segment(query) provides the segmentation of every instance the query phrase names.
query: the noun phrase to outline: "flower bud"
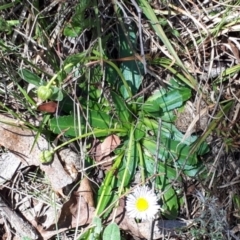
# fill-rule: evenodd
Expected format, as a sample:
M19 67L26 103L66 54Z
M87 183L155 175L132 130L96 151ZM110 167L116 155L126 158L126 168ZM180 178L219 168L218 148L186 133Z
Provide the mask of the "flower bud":
M44 86L40 86L37 91L37 94L40 99L44 101L48 99L52 96L52 89L48 87Z
M45 151L42 151L40 155L40 159L41 163L46 164L52 162L53 158L53 152L48 150L43 150Z

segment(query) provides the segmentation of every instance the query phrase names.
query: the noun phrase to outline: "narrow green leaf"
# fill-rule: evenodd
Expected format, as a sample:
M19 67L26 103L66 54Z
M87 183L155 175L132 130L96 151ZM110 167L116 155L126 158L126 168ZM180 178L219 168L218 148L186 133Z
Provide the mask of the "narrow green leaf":
M120 64L120 69L128 85L131 90L132 95L136 94L142 82L144 72L143 65L140 61L136 61L134 58L134 60L124 61ZM133 49L137 49L137 37L136 33L137 31L137 27L133 21L130 25L123 25L119 27L119 57L122 58L132 56L134 55ZM125 100L126 99L130 97L131 97L128 92L124 85L122 84L120 88L121 93ZM124 29L121 28L123 27Z
M142 109L146 114L147 115L149 115L153 117L160 117L162 113L162 109L160 107L158 103L158 100L153 100L155 101L149 101L144 103L146 104L143 104Z
M125 187L126 186L130 183L134 176L136 171L136 167L138 163L139 158L138 157L137 145L135 140L134 137L133 138L129 138L129 140L124 143L125 151L126 155L124 157L118 172L118 178L122 181L118 183Z
M111 91L111 94L113 102L115 107L115 112L116 110L117 115L124 125L129 125L130 119L130 114L128 109L126 105L124 100L117 94L115 92Z
M19 3L20 2L22 1L20 0L14 0L16 1L9 3L5 3L4 5L4 2L2 3L0 7L0 11L2 10L6 10L5 9L13 7L14 5Z
M179 207L178 198L175 191L171 186L172 185L168 184L167 185L166 184L162 190L164 192L163 196L164 204L162 207L164 209L163 214L163 215L169 219L176 219L177 215L178 217L178 213Z
M118 179L115 176L115 170L118 169L120 164L122 160L123 153L121 153L117 158L115 161L114 165L112 167L107 173L105 178L99 190L98 191L98 196L97 203L96 214L100 214L105 210L107 206L109 206L111 202L114 198L113 189L116 188L116 184L118 183Z
M109 172L105 178L103 183L102 183L100 188L98 192L98 197L99 195L98 202L99 205L98 210L98 214L101 214L106 208L106 207L110 205L114 198L114 196L112 193L113 189L116 188L116 184L117 180L114 176L112 172Z
M139 121L136 126L134 133L134 138L136 142L141 140L145 135L145 127L142 123L142 122Z
M112 223L110 224L104 229L103 236L103 240L121 240L120 231L120 230L117 224L116 223Z

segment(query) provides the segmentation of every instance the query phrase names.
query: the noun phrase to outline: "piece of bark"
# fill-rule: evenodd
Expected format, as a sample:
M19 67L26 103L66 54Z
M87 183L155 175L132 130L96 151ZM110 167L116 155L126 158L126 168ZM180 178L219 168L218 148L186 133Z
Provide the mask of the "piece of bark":
M10 208L3 200L0 195L0 211L1 215L3 215L15 229L17 234L21 236L22 237L28 237L32 239L38 239L39 236L37 232L32 226L32 225L25 221L14 211L10 209Z
M47 177L51 183L53 189L56 191L72 183L73 179L67 173L64 169L56 153L54 156L52 163L48 165L43 165L40 161L40 155L43 150L48 150L50 146L49 142L44 138L40 136L36 139L36 133L28 128L24 126L18 126L17 121L4 115L0 114L0 145L5 147L13 153L25 164L29 166L33 165L38 166L44 171Z
M7 181L11 180L17 170L22 168L26 166L26 164L24 165L16 155L12 153L8 152L9 153L2 153L2 155L0 157L0 185L2 185Z

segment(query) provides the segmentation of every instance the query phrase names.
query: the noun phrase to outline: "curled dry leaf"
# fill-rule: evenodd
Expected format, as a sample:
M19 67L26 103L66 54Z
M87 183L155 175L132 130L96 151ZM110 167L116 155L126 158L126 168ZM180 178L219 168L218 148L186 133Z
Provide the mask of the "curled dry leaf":
M52 101L44 103L43 103L37 107L37 110L43 112L51 113L55 113L57 109L58 105L56 102Z
M83 197L84 197L85 201L87 202L89 207L94 207L93 193L92 191L91 184L88 178L84 177L81 181L80 185L77 191L77 193Z
M119 137L116 135L111 135L104 139L104 140L102 143L98 140L97 139L93 146L91 150L91 153L96 161L98 162L102 160L103 160L103 158L107 156L119 146L120 142L121 142Z
M45 231L41 232L42 236L46 239L56 234L66 230L69 229L85 225L91 223L92 219L94 215L95 208L91 206L93 206L93 196L89 181L86 177L81 182L80 186L79 186L78 190L73 193L70 198L63 206L61 210L61 213L58 220L58 230L55 229L55 224L53 224Z
M24 126L19 127L16 123L16 120L12 119L1 114L0 117L0 134L1 136L0 141L0 145L5 147L13 153L20 159L22 163L29 166L33 165L38 166L44 171L47 177L51 183L53 189L57 191L70 184L74 181L66 172L61 164L57 154L54 154L54 159L52 163L48 165L44 165L40 163L39 159L40 155L43 150L49 149L49 143L46 139L41 136L37 137L37 141L35 144L35 139L36 133Z
M120 142L120 138L116 135L111 135L109 136L102 142L101 147L101 152L102 158L108 155L113 151L119 146L121 141Z
M110 155L120 144L120 138L116 135L111 135L104 139L104 140L102 143L98 140L96 140L90 152L96 162L102 162L101 167L103 169L107 169L112 165L112 161Z

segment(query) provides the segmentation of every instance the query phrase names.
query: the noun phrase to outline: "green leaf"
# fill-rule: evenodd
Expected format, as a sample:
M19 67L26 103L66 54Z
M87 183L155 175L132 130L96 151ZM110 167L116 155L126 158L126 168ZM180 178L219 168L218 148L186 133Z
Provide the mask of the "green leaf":
M72 116L73 115L67 115L69 116L64 116L53 118L50 121L50 128L53 133L59 134L63 132L65 136L71 136L75 137L79 135L79 129L77 123L77 119ZM81 122L81 132L84 132L85 128L85 122L82 124ZM80 120L83 121L83 119Z
M71 115L67 115L69 116L64 116L51 119L50 122L50 130L57 134L64 132L65 136L71 136L75 137L79 135L79 132L84 133L85 133L87 124L85 119L82 115L79 119ZM88 123L92 128L101 129L106 129L105 133L98 134L97 136L105 136L108 134L107 130L110 126L111 122L111 117L105 113L93 110L89 112L88 117ZM80 122L81 130L78 127L78 122Z
M124 100L117 94L115 92L111 91L111 94L113 102L115 107L115 112L116 110L117 115L124 125L130 125L129 122L131 121L130 118L130 114L128 109L126 105Z
M94 233L94 237L95 236L101 235L99 234L102 232L103 228L101 218L100 218L96 216L96 217L93 218L93 224L95 225L93 233Z
M186 88L183 88L179 89L174 89L167 92L164 90L155 91L154 95L153 95L147 99L146 104L151 103L151 102L158 103L160 108L164 111L162 112L168 112L177 108L183 105L183 102L190 98L191 97L191 93L190 89Z
M112 120L111 116L110 116L104 112L92 110L89 113L89 117L88 121L90 125L94 128L104 129L108 129L110 126L112 122Z
M109 206L112 201L113 201L114 197L113 193L112 195L113 189L117 187L116 184L117 180L115 176L114 177L112 170L110 173L109 171L105 178L98 192L98 204L100 204L98 210L98 214L100 214L105 210L107 206Z
M171 219L176 219L176 218L178 215L178 211L179 207L178 198L175 191L171 186L170 184L166 184L163 188L162 190L163 194L164 205L161 207L164 209L163 214L166 218Z
M162 110L159 105L157 100L152 100L154 101L148 101L147 103L147 101L143 104L142 109L146 114L147 115L149 115L153 117L160 117L162 113Z
M182 140L184 136L172 123L170 123L162 121L161 128L161 137L166 138L171 138L171 139L176 141L181 142L184 144L189 145L195 142L197 138L197 136L191 136L186 139L182 142ZM148 118L144 118L143 121L146 127L146 131L150 131L153 132L155 137L157 136L158 128L158 124L159 124L156 120Z
M69 58L68 56L64 62L64 66L67 66L68 64L72 64L72 66L74 66L80 63L85 61L87 53L88 52L82 52L80 53L76 53L78 54L70 55ZM68 70L71 71L71 69Z
M71 37L75 37L79 36L79 33L80 35L82 29L81 28L81 27L74 25L69 23L69 25L68 23L64 29L63 34L66 36Z
M115 170L118 169L120 164L122 160L123 153L121 153L117 158L114 163L112 167L107 173L105 178L101 185L101 186L98 191L98 196L97 203L96 214L101 214L106 208L106 207L110 205L113 200L115 196L113 193L114 190L113 189L117 187L117 182L118 184L119 179L115 177Z
M27 69L20 69L19 72L20 77L27 82L39 87L39 86L43 85L42 82L41 78Z
M134 131L134 138L136 142L141 140L145 135L145 126L141 123L143 122L139 121L138 122Z
M183 169L184 174L190 177L196 177L200 172L204 170L205 166L203 164L199 163L198 164L189 166L189 165L186 164L184 167L184 171Z
M127 61L123 61L120 65L120 69L127 83L131 90L132 95L135 95L138 91L143 79L144 70L143 65L140 61L136 61L135 59ZM137 48L137 37L136 33L137 31L137 27L133 21L130 25L121 25L125 28L123 30L120 25L119 30L119 57L122 58L131 56L135 55L134 54L132 47ZM123 84L120 88L120 90L124 99L130 97L127 90Z
M200 156L205 154L209 152L210 149L209 146L206 142L203 142L199 147L198 151L197 149L197 154L200 155Z
M186 91L172 90L166 93L160 98L158 100L159 105L163 110L163 112L170 111L175 109L183 105L183 103L188 95L189 99L191 95L191 91L187 88L184 90Z
M168 163L163 163L159 161L157 163L157 170L158 174L163 175L170 180L177 180L175 179L181 180L181 175L180 177L176 170L176 169L171 167L166 164ZM152 157L145 155L144 154L144 158L146 170L149 174L148 174L150 178L154 173L155 165L155 159Z
M136 142L134 138L133 138L126 141L125 141L124 145L125 149L125 153L126 153L121 163L121 165L118 171L118 179L122 179L121 180L118 185L122 184L125 188L130 183L134 176L136 171L136 167L138 163L138 155L137 146ZM130 161L127 160L130 159Z
M16 1L9 3L3 3L5 4L2 3L0 7L0 11L2 10L6 10L5 9L13 7L13 6L19 4L17 3L21 2L21 0L16 0Z
M63 94L62 89L59 88L54 86L55 87L50 88L53 90L52 97L51 95L50 99L53 100L60 102L63 100Z
M120 231L120 230L117 224L116 223L112 223L110 224L104 229L103 236L103 240L121 240Z
M164 112L161 116L162 121L166 122L170 122L168 123L173 122L176 120L176 114L175 116L174 111L170 111L168 112Z
M191 165L195 165L197 162L197 158L196 154L189 154L191 147L187 145L181 143L177 141L175 141L171 139L162 138L160 142L159 153L155 152L157 151L156 141L154 139L146 138L143 141L143 146L145 147L145 151L146 151L155 156L157 154L157 157L163 161L167 161L169 163L173 162L178 161L179 164L182 164L183 169L186 164Z

